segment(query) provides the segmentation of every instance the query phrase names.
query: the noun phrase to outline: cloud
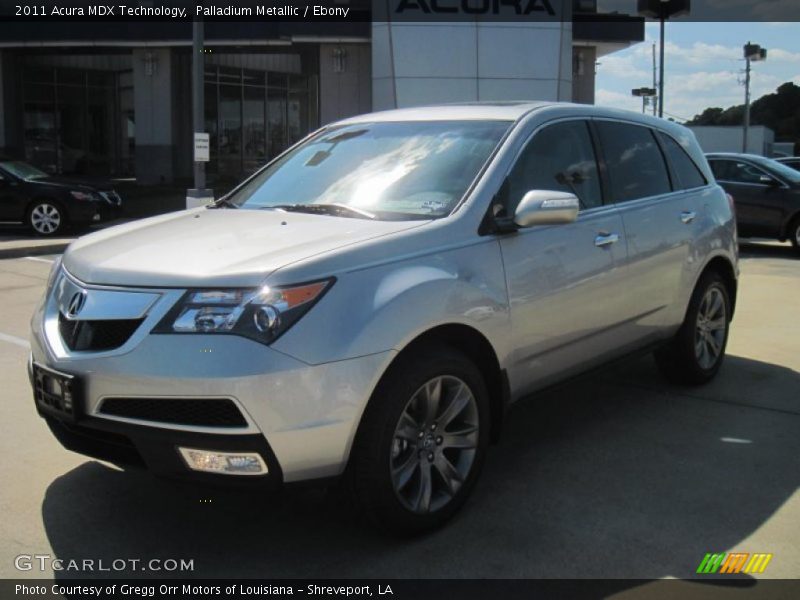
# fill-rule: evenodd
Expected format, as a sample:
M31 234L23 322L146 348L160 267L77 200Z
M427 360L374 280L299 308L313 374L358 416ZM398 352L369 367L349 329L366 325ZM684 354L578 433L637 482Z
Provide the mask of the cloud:
M767 60L774 62L776 61L794 63L800 63L800 53L792 52L777 48L775 49L768 49L768 56Z
M595 103L599 106L603 106L631 110L641 112L642 102L641 98L634 97L632 95L606 89L597 89L595 96Z
M636 57L631 55L609 55L599 58L598 73L615 77L629 79L638 79L648 81L652 78L652 73L636 65Z

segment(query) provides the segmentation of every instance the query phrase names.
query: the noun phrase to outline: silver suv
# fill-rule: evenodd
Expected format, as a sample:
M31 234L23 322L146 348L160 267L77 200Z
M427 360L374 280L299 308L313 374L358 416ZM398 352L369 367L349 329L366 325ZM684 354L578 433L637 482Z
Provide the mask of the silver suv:
M33 319L30 369L37 409L66 448L121 464L139 464L158 474L257 486L344 477L360 508L383 528L408 533L434 528L458 511L475 484L491 440L497 440L508 405L552 384L628 353L653 350L660 368L672 379L696 385L711 380L722 364L737 291L737 244L731 201L718 185L691 132L673 123L610 109L550 103L508 103L427 107L368 114L326 126L294 146L212 205L118 226L78 239L54 268Z

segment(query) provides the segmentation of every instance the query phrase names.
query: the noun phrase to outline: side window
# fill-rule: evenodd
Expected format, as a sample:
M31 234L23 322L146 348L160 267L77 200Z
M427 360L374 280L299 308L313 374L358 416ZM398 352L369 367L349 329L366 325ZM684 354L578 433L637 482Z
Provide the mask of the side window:
M718 160L710 160L709 164L714 175L717 180L726 180L729 170L730 161Z
M664 158L653 134L649 128L632 124L602 121L598 121L597 126L599 130L611 185L612 198L614 202L623 202L668 193L672 190Z
M680 183L681 189L691 189L704 186L708 183L705 177L692 159L676 140L670 136L660 132L659 134L661 138L664 149Z
M774 179L765 172L757 167L748 163L740 162L728 161L728 167L723 178L729 181L740 183L757 184L765 185L769 183Z
M590 208L602 205L602 197L597 162L587 122L583 121L569 121L548 126L537 133L524 149L509 175L501 193L502 203L507 215L511 216L526 192L533 190L554 190L575 193L580 200L583 209Z

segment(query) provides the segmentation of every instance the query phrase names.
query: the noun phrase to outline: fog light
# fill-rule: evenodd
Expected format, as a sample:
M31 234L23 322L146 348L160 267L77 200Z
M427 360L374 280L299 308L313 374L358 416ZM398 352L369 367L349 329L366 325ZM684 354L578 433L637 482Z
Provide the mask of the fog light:
M189 468L198 471L222 474L237 475L260 475L267 474L268 469L262 457L257 453L244 452L240 453L223 452L179 447L179 452Z

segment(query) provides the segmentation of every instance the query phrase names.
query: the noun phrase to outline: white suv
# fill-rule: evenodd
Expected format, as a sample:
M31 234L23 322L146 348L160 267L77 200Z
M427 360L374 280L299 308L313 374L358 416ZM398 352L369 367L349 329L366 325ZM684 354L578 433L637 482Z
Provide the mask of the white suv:
M427 107L370 114L328 125L294 146L213 205L131 223L88 235L72 244L52 272L45 297L33 316L31 373L37 409L65 447L122 464L140 464L158 474L257 485L346 477L360 507L385 529L419 532L441 524L462 505L476 481L490 441L498 438L507 406L556 382L629 353L654 349L660 367L672 378L697 385L715 376L723 359L737 288L736 228L730 200L718 186L692 134L679 125L627 112L556 103L508 103Z

